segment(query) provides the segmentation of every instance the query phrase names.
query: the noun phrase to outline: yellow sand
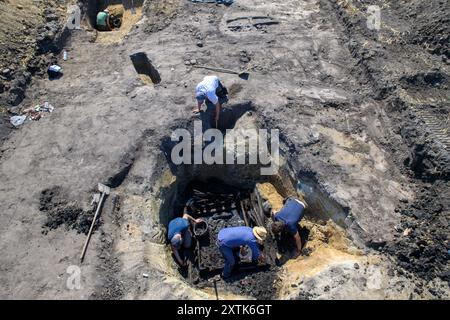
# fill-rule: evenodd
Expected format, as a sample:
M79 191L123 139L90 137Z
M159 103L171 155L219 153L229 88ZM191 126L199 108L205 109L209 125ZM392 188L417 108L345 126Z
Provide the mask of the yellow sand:
M271 205L273 210L275 211L279 211L283 206L283 198L277 191L274 186L270 183L266 182L267 183L258 183L256 186L258 190L263 198L268 200Z
M143 74L139 74L139 77L144 84L147 85L153 85L153 83L149 75Z
M111 5L107 7L112 15L113 12L120 13L122 12L122 24L119 29L115 29L111 31L105 32L98 32L98 35L96 41L101 43L108 44L116 43L120 41L130 32L132 28L140 19L142 15L142 7L136 7L136 13L133 15L130 10L125 10L122 5Z
M282 274L282 280L279 289L279 293L280 297L286 296L292 290L291 283L298 283L301 278L313 276L333 265L345 263L354 263L362 259L362 253L356 248L352 244L348 239L344 230L338 226L331 220L321 223L313 222L306 217L300 222L300 226L309 230L308 240L303 248L311 253L307 256L299 256L293 260L290 254L280 257L280 261L284 262ZM270 202L274 211L280 210L283 205L283 198L271 183L258 183L257 187L262 196Z

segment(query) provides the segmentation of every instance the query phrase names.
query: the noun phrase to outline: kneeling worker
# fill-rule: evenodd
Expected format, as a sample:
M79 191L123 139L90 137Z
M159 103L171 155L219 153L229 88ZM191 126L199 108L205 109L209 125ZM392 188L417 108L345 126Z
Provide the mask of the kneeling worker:
M110 31L112 30L111 26L109 10L107 9L104 10L99 12L96 19L97 30L102 31Z
M227 90L221 83L217 76L205 76L203 80L196 86L195 95L197 102L197 109L192 110L195 112L200 112L202 123L202 131L204 132L212 127L217 128L218 121L220 116L221 104L227 101ZM204 102L206 105L206 110L201 112L201 109Z
M264 256L260 250L258 245L262 245L266 238L267 234L267 230L262 227L256 227L252 228L244 226L239 227L231 227L222 229L218 235L218 243L219 249L225 261L222 277L226 278L230 277L233 268L235 264L234 251L235 249L239 249L243 246L247 245L252 250L252 261L262 263L264 260Z
M173 219L168 226L168 239L170 242L172 251L177 261L182 267L186 266L185 261L180 257L179 250L182 246L186 249L191 247L192 241L192 236L189 228L191 220L194 223L198 223L202 221L201 219L195 219L187 213L185 208L184 216Z
M297 253L300 254L302 247L301 239L298 230L298 224L304 215L305 204L299 200L291 197L285 201L283 208L277 213L272 212L272 219L275 221L272 225L271 229L274 235L279 235L285 231L293 236L296 244L297 249Z

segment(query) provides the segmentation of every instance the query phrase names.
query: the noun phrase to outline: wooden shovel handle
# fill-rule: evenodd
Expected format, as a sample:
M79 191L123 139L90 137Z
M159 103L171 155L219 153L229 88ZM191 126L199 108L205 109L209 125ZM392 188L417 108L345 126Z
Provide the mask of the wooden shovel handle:
M105 193L103 192L100 199L92 222L82 251L80 258L80 262L84 262L83 261L91 236L95 223L104 199Z

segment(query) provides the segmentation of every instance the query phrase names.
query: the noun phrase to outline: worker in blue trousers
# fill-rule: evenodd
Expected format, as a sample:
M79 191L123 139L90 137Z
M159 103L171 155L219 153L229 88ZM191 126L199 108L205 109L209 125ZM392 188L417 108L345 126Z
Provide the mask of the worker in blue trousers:
M304 215L305 203L295 198L291 197L285 200L283 208L277 212L272 212L272 218L274 222L271 227L272 233L275 235L279 235L285 232L291 235L294 239L296 246L298 255L300 253L302 248L302 244L300 236L298 232L298 225L300 221Z
M254 227L254 228L243 226L238 227L228 227L219 231L217 244L222 255L225 260L224 268L221 276L225 279L230 277L235 263L234 250L240 249L244 246L248 246L251 250L252 254L252 261L255 263L264 263L265 257L258 246L263 244L267 236L267 230L263 227Z

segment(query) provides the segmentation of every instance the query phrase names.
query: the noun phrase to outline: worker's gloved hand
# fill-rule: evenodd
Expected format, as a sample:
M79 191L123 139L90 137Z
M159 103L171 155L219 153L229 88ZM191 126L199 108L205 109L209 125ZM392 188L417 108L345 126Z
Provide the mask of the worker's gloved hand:
M199 223L203 222L203 220L198 218L199 219L195 219L194 221L195 223Z
M196 107L192 109L192 111L194 114L198 114L200 112L198 108Z

